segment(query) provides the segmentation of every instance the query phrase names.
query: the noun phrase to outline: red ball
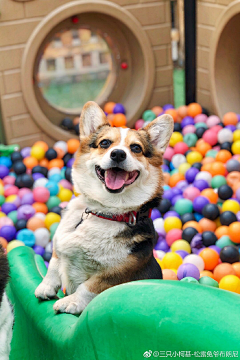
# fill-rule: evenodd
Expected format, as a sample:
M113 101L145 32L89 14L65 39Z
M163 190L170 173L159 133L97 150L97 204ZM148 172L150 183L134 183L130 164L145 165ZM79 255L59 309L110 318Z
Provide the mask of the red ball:
M35 187L37 188L33 189L33 196L35 201L38 202L43 203L47 202L50 196L50 193L48 189L44 187Z
M212 146L216 145L218 141L218 137L216 133L217 132L212 131L212 129L210 130L208 130L204 132L203 136L203 140L208 143Z
M174 242L181 239L182 237L182 230L178 229L173 229L169 231L166 235L166 241L169 247L170 246L174 243L172 242Z
M140 119L136 121L135 125L135 129L137 130L143 127L143 126L145 122L143 119Z
M175 154L185 154L189 149L188 145L186 143L182 142L178 142L174 147L174 150Z

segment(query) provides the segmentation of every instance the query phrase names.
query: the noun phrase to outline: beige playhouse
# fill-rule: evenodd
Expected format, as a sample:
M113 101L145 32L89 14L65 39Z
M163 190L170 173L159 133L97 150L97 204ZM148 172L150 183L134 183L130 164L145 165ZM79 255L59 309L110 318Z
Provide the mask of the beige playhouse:
M198 0L197 31L197 101L213 113L215 113L222 117L227 111L233 111L240 114L240 48L239 44L240 24L240 1L226 0Z
M127 111L128 125L132 126L134 122L146 108L173 102L171 47L170 33L171 29L170 12L170 2L166 0L151 1L147 0L117 0L113 1L93 0L70 1L66 0L0 0L0 81L1 115L7 143L17 143L21 146L29 146L41 139L51 144L60 139L66 140L75 135L62 129L59 125L65 117L74 118L80 114L82 105L89 100L96 100L102 107L108 100L123 103Z

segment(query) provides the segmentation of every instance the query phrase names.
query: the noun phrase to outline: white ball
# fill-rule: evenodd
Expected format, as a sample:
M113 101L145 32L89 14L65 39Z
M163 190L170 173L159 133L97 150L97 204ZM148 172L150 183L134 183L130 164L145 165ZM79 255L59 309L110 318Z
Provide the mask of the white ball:
M165 255L165 252L161 250L155 250L157 254L158 259L162 260Z
M240 123L237 123L236 128L236 129L240 129Z
M195 265L199 270L199 271L203 271L204 269L204 265L205 267L203 259L198 255L194 254L189 254L191 255L187 255L183 260L183 264L186 264L187 263Z
M205 171L202 171L200 172L196 175L195 180L206 180L208 183L210 187L211 183L212 176L209 172Z
M150 125L151 121L145 121L145 122L142 127L143 128L145 128L149 123Z
M233 134L231 130L224 128L218 132L218 142L221 144L225 142L232 142L233 140Z
M36 180L33 185L33 188L41 187L45 187L45 186L48 181L48 179L44 178L40 178Z
M174 167L174 168L178 169L180 165L187 162L186 159L186 157L182 154L176 154L172 157L171 161Z
M45 250L47 252L52 252L52 248L53 246L52 242L50 242L46 245Z
M49 177L56 174L60 174L61 172L62 171L58 168L54 167L55 168L51 168L48 172L48 178L51 178Z
M34 216L43 220L45 220L46 215L43 213L39 212L34 215Z
M36 241L35 240L35 245L37 245L41 246L45 248L48 243L50 239L50 235L49 231L45 228L38 228L34 233Z
M160 233L166 234L165 230L164 229L164 222L163 218L158 218L154 220L153 223L154 227L157 232L162 232Z
M67 153L67 148L68 150L67 143L64 141L59 141L55 143L53 147L54 148L59 148L65 153L63 154Z

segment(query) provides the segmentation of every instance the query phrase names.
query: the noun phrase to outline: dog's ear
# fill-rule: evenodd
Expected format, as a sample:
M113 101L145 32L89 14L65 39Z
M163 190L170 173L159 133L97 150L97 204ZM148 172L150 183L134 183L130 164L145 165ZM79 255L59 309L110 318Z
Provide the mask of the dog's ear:
M150 139L152 143L157 149L163 153L164 153L169 143L171 135L172 135L174 123L172 116L171 116L167 114L160 116L150 123L143 129L149 133Z
M96 131L98 127L102 126L103 125L108 124L108 122L105 115L103 111L98 105L98 104L92 101L88 101L84 106L81 113L79 124L80 135L80 139L81 139L88 136Z

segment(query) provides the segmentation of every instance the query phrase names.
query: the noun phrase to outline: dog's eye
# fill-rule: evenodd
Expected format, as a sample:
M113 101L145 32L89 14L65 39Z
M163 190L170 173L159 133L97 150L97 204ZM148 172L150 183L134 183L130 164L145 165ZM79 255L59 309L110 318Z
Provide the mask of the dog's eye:
M142 149L140 145L136 144L132 144L131 146L130 144L130 148L132 152L137 153L141 153L142 151Z
M101 141L99 145L100 145L100 147L105 149L109 148L112 143L110 140L106 139L105 139Z

